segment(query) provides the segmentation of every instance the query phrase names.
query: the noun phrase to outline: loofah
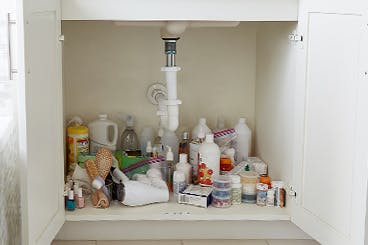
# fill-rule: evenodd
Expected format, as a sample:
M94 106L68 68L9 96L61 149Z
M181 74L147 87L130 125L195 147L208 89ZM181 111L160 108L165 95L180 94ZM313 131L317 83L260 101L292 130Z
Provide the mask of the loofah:
M111 151L106 148L100 148L97 153L96 156L96 164L99 174L100 178L101 177L105 180L110 171L112 164L113 156L111 152Z

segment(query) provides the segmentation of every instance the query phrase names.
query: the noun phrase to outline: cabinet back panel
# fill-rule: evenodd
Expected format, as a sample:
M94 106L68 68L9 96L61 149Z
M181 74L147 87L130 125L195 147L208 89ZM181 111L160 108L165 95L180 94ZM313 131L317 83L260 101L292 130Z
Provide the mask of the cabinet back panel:
M136 118L138 131L145 125L157 126L156 106L150 104L146 98L146 92L149 85L155 82L164 82L164 74L159 70L165 63L165 58L163 52L163 42L160 37L158 28L150 27L125 27L117 26L110 22L94 21L86 22L72 21L74 22L63 21L63 32L65 39L63 48L64 62L63 67L65 98L65 114L67 119L74 115L80 115L87 121L94 119L99 112L106 112L117 122L117 112L132 113ZM247 117L251 128L254 127L256 55L256 23L243 23L237 28L210 28L188 29L177 43L177 65L183 69L178 75L178 98L184 102L180 107L180 124L179 131L186 127L192 128L196 124L199 117L203 116L207 118L210 127L215 128L217 116L222 115L226 120L227 127L233 126L241 115ZM119 122L121 129L123 124Z

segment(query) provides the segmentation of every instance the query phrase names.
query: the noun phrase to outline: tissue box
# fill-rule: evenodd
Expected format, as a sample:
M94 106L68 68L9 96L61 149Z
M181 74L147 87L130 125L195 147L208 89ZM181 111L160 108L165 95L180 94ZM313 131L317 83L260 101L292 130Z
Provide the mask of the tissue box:
M211 195L213 188L211 187L205 187L197 185L190 185L181 193L179 193L178 198L178 203L183 204L187 204L205 208L209 206L211 204L212 200L212 195Z

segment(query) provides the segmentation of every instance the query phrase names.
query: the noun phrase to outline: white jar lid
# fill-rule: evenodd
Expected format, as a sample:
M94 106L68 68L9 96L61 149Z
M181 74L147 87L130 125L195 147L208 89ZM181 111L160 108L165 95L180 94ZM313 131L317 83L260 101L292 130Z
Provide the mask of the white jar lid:
M240 176L238 175L230 175L231 182L232 184L236 184L240 183Z

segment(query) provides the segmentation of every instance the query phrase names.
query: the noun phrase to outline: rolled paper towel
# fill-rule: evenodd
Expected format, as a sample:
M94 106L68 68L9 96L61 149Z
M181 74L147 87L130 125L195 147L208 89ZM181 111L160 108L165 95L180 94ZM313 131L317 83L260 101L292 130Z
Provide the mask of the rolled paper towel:
M149 204L151 203L166 202L169 200L169 193L168 188L158 188L153 186L153 185L142 183L138 181L131 181L124 183L125 196L122 202L124 205L131 206L139 206Z

